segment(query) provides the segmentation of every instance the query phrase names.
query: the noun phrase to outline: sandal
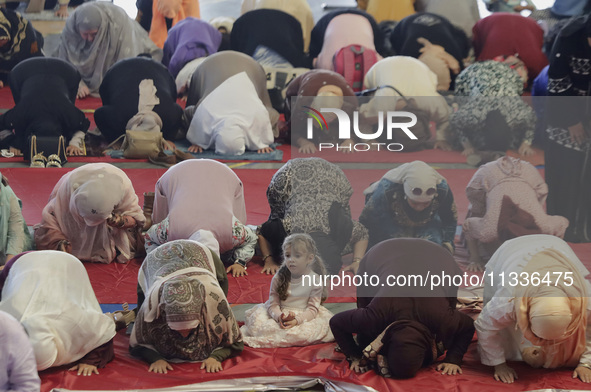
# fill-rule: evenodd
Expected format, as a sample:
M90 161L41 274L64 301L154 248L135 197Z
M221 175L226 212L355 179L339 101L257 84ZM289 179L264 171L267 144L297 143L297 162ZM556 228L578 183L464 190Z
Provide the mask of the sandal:
M43 154L43 152L34 155L31 161L30 167L33 168L45 168L46 166L47 159Z
M62 166L62 162L60 158L57 154L52 154L48 157L48 161L46 167L52 167L61 168Z
M123 311L117 311L112 314L114 320L117 325L125 328L130 324L135 321L135 313L133 310L129 310L129 306L128 303L123 303Z

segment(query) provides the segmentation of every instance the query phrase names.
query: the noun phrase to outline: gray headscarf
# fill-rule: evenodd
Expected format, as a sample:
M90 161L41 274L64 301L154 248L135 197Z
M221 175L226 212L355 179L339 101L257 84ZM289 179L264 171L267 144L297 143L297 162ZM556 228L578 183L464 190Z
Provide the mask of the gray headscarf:
M128 17L123 9L113 4L101 1L86 3L77 8L68 19L62 34L57 56L73 64L81 74L82 79L93 93L98 91L104 76L108 69L119 60L136 56L143 53L149 53L157 62L162 60L162 51L150 40L146 31L142 29L140 25ZM80 33L88 30L98 30L93 42L88 42L81 37Z

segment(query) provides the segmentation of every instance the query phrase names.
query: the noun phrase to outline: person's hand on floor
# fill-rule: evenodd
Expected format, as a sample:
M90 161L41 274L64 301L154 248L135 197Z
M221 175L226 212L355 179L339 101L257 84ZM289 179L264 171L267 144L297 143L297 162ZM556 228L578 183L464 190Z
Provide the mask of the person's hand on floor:
M523 142L520 146L518 150L518 153L523 156L530 156L534 155L534 151L531 147L531 145L525 142Z
M462 150L462 155L464 156L468 156L473 154L477 151L472 147L467 147L469 148L464 148L463 152Z
M208 358L202 362L200 369L204 369L209 373L216 373L222 370L223 370L222 364L218 360L211 357Z
M472 261L466 268L467 271L470 272L481 272L485 270L485 267L481 263Z
M233 277L238 277L247 276L248 274L245 267L237 263L235 263L226 269L226 273L231 273Z
M307 154L312 154L316 152L317 151L316 147L313 143L308 140L302 138L298 140L298 144L299 146L298 150L300 153Z
M272 275L274 275L277 271L279 269L279 265L278 265L272 260L268 260L269 258L265 261L263 269L261 273Z
M257 152L258 154L265 153L269 153L273 152L273 149L270 147L266 147L264 148L258 149Z
M341 152L342 153L351 153L354 151L353 147L354 141L351 139L347 139L345 140L339 144L337 150Z
M72 248L71 243L67 240L63 240L59 241L57 248L58 251L67 252L65 253L72 253Z
M79 147L71 145L69 145L66 149L66 154L69 156L79 156L83 155L83 150Z
M21 150L13 147L9 147L9 152L13 154L15 155L13 156L21 156L23 155Z
M90 95L90 91L89 89L85 84L85 83L81 81L79 85L77 96L78 99L82 99L85 98Z
M579 123L568 128L569 130L570 136L573 142L574 142L580 146L581 145L588 139L587 135L581 122L579 122Z
M352 358L351 361L350 366L350 370L352 370L356 373L364 373L368 371L369 369L367 362L364 358Z
M151 364L148 370L150 372L152 372L162 374L167 374L168 370L172 371L173 369L171 365L166 361L162 359L156 361Z
M433 148L436 149L438 149L444 151L451 151L452 149L452 147L450 143L445 140L439 140L437 141L436 141Z
M572 376L573 378L577 378L578 377L582 382L586 383L590 383L591 381L591 369L585 366L577 366L577 367L574 371Z
M518 377L516 371L508 366L505 362L499 365L496 365L494 371L494 376L495 380L500 381L504 383L513 383Z
M78 376L82 375L85 376L89 376L93 374L94 373L98 375L99 374L98 370L96 366L81 363L76 365L69 369L69 371L78 371L77 374Z
M202 147L201 147L197 145L192 145L188 148L188 152L195 153L202 153L203 151Z
M3 88L4 86L4 82L2 81L0 81L0 88Z
M66 4L64 5L60 5L58 10L55 12L55 16L62 18L66 18L69 16L68 9L68 5Z
M354 260L352 263L342 269L343 272L347 272L349 271L353 273L355 275L357 272L359 268L360 262L360 260Z
M445 375L453 375L462 374L462 372L461 367L455 364L447 363L440 363L436 368L437 371L441 371L442 373L440 374Z
M176 150L176 144L175 146L174 142L168 140L164 140L164 148L165 150L174 151Z

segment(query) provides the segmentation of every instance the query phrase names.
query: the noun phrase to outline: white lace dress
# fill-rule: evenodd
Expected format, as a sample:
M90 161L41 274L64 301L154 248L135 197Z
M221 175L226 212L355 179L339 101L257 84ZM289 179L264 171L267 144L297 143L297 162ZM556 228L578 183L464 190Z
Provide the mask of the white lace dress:
M266 303L257 305L247 311L245 323L241 330L245 344L255 348L268 348L302 346L331 342L335 340L330 329L329 322L333 314L321 305L322 287L310 284L310 282L319 281L321 277L312 271L308 276L291 280L287 299L283 301L280 300L276 290L278 283L277 274L272 280L269 299ZM288 329L282 329L277 321L283 312L287 315L291 311L295 313L298 323L295 327Z

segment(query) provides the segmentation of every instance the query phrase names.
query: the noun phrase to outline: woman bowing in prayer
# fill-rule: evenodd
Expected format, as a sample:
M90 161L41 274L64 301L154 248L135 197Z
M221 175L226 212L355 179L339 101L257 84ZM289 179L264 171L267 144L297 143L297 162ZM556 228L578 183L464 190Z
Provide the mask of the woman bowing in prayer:
M453 375L462 373L461 366L462 360L474 335L474 326L471 318L455 309L457 300L457 286L443 284L432 289L415 286L394 286L385 282L392 277L424 276L429 272L435 275L453 276L461 273L450 253L433 243L422 239L401 238L384 241L374 247L364 256L357 274L379 277L377 285L357 287L357 308L336 314L330 321L330 326L338 345L349 361L351 370L364 373L372 361L376 363L376 372L383 376L397 378L413 378L422 367L429 366L445 352L445 358L436 368L444 374ZM356 332L357 340L353 336Z
M0 311L0 389L4 391L23 391L32 392L40 390L40 381L34 354L32 347L26 332L22 325L12 316L5 312Z
M185 65L198 58L206 57L217 52L222 42L222 34L214 27L205 21L192 17L188 17L180 22L170 29L168 36L164 44L162 63L166 66L175 79Z
M274 274L277 270L282 259L282 244L287 236L294 233L308 233L314 240L329 273L338 273L342 266L341 254L353 253L353 263L345 269L355 272L367 248L367 231L363 225L351 219L351 215L349 202L353 192L350 182L339 167L321 158L296 158L289 161L275 173L267 189L267 198L271 211L268 220L261 225L259 232L259 242L265 263L263 272Z
M176 240L163 245L148 254L142 265L139 275L139 284L147 299L140 306L130 339L130 353L150 363L149 371L157 373L166 373L173 369L168 361L202 361L201 368L209 372L218 372L223 370L222 362L232 356L239 355L244 347L240 330L226 298L227 286L223 289L218 282L216 275L215 255L212 250L198 242L187 240Z
M14 136L6 141L10 146L10 151L21 156L31 135L42 136L65 137L68 142L66 149L67 155L82 155L85 136L90 124L84 113L74 105L80 80L80 76L75 67L63 60L54 58L33 58L22 62L14 68L10 75L10 87L16 106L0 116L0 128L14 130Z
M387 172L379 181L374 183L364 191L366 198L366 203L359 220L369 230L369 247L387 239L406 237L427 239L442 246L452 253L455 247L454 241L457 224L457 211L452 192L445 178L427 164L421 161L414 161L402 165Z
M35 225L35 242L38 249L64 250L83 261L110 263L114 260L125 264L137 254L143 253L143 243L138 240L138 232L143 226L145 220L132 184L126 174L120 169L110 164L102 163L91 163L80 167L64 175L56 185L51 193L49 201L43 210L41 223Z
M511 384L517 377L516 372L505 361L523 360L531 366L549 368L574 367L573 378L577 377L587 383L591 382L591 339L589 335L588 316L591 309L589 302L590 284L585 278L589 273L566 242L557 237L548 235L529 235L507 241L498 249L487 264L484 276L484 308L475 323L478 336L478 347L482 363L494 367L494 379ZM519 277L519 284L512 284L509 280L514 275Z
M7 179L0 174L0 268L14 256L28 250L32 249L33 243L26 223L21 212L22 204L9 185Z
M468 157L468 163L476 166L489 160L494 160L496 153L503 155L508 149L516 149L521 156L528 156L534 153L531 146L533 140L536 119L534 110L519 97L523 92L523 82L518 73L507 65L496 61L489 60L475 63L466 68L456 79L455 94L460 108L450 116L450 131L452 143L456 149L463 149L462 154ZM487 158L492 153L493 159Z
M78 375L88 376L94 373L99 374L98 369L103 367L114 358L113 341L115 334L115 323L112 317L103 314L94 293L86 271L79 259L67 253L47 250L23 253L13 258L6 266L0 275L0 287L2 294L0 310L11 314L25 327L34 351L38 371L67 364L75 364L70 370L78 371Z
M225 165L216 161L207 159L183 161L169 169L156 183L155 199L152 217L153 225L145 235L146 239L145 246L148 253L164 243L179 239L190 239L198 241L207 246L217 255L222 257L230 272L235 276L246 276L247 264L254 255L257 238L256 234L246 225L246 212L242 182L234 172Z
M505 156L495 161L487 163L479 168L470 181L466 189L466 193L470 204L468 215L463 225L462 233L465 237L470 255L470 261L469 270L484 270L484 262L483 258L488 259L504 241L520 236L531 234L549 234L562 238L568 225L568 220L561 216L547 216L544 205L548 192L548 188L538 170L528 162L512 157Z
M139 130L161 132L168 149L175 150L173 141L182 124L182 109L176 102L176 88L174 80L166 68L161 63L149 58L138 57L121 60L109 69L104 78L99 90L103 105L95 111L94 117L98 128L109 143L114 141L128 130Z
M339 143L339 147L343 148L342 152L347 151L346 146L350 146L355 140L351 139L340 141L336 132L329 132L328 130L338 130L337 120L336 116L324 115L329 120L329 124L336 124L333 126L329 125L327 130L323 131L314 124L314 139L309 141L303 131L308 115L301 108L306 104L318 110L324 107L336 108L345 111L352 118L353 113L359 106L353 90L341 75L332 71L316 69L307 72L299 76L290 83L287 89L285 101L288 136L295 144L301 153L316 153L316 146L320 143ZM295 105L292 112L292 102L295 98Z
M16 12L2 7L0 10L0 88L5 85L11 70L19 63L27 58L43 56L42 50L44 42L43 37L39 32L35 30L29 21Z
M80 72L82 79L78 92L78 98L83 98L92 93L97 93L104 77L111 66L121 59L134 57L140 54L147 54L157 61L162 60L162 50L155 45L138 23L131 19L122 8L108 2L90 2L80 6L71 14L61 35L61 39L56 56L71 63Z

